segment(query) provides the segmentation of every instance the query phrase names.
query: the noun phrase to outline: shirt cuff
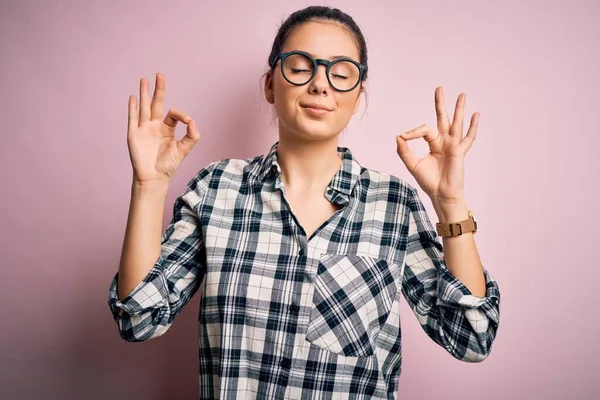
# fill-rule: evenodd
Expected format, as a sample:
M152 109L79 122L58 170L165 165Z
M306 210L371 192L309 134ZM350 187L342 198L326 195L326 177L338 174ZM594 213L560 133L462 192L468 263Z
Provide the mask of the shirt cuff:
M142 281L123 300L119 300L117 286L119 275L117 271L111 283L109 291L109 306L115 320L124 313L131 315L139 315L150 309L154 309L163 305L168 300L168 293L166 281L163 272L163 257L161 255L157 262Z
M500 294L498 285L490 273L483 269L486 283L486 293L484 297L475 296L471 292L464 284L450 273L446 266L442 263L440 270L440 274L437 289L437 296L439 305L452 308L478 309L484 312L489 319L497 324L499 323L499 310Z

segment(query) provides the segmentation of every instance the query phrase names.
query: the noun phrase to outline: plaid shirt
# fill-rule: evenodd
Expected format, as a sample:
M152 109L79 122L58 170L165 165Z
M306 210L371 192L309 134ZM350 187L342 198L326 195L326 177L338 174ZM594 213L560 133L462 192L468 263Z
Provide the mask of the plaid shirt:
M116 289L118 273L110 286L109 305L122 337L128 341L144 341L164 334L187 302L200 287L199 338L200 397L204 399L283 398L287 399L396 398L401 365L401 334L399 304L402 293L427 335L459 360L479 363L489 354L499 323L499 288L486 270L486 297L473 296L465 286L448 272L443 260L443 249L415 189L396 177L361 167L347 148L338 148L343 163L324 194L329 201L342 207L308 238L287 203L279 169L275 144L267 155L245 160L228 159L216 162L199 171L175 202L173 219L163 235L161 255L147 276L122 302L118 300Z

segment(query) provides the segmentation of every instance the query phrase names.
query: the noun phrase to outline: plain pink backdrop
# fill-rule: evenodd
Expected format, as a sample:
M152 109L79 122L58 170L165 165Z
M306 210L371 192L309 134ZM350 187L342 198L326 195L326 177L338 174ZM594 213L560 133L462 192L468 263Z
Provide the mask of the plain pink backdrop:
M198 169L219 158L262 155L276 139L276 130L259 84L277 27L290 12L310 4L304 1L31 1L4 1L0 7L1 184L0 217L2 333L0 398L7 399L189 399L198 397L197 295L164 337L137 345L121 341L107 305L108 286L117 268L128 208L131 171L126 144L127 97L137 93L139 79L163 71L167 84L166 108L182 108L197 120L203 138L176 175L169 194L165 223L170 219L173 201ZM485 266L499 282L502 295L501 324L491 357L479 365L456 361L423 333L410 309L403 303L403 366L399 395L400 399L599 399L599 314L597 309L599 216L600 84L600 3L596 1L327 1L352 15L365 33L369 50L368 108L359 110L342 139L364 166L398 175L415 184L396 154L394 136L424 123L435 127L434 88L443 85L450 112L459 93L467 92L467 113L481 112L479 135L467 158L466 183L467 200L481 224L476 239ZM423 197L433 221L436 217L427 198Z

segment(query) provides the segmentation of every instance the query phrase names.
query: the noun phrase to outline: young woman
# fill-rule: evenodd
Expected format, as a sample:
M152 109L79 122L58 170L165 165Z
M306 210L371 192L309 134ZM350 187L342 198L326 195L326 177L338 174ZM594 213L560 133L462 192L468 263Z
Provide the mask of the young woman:
M128 143L134 172L131 203L119 270L110 287L109 304L124 340L141 341L164 335L184 305L201 288L199 332L200 398L395 398L401 363L400 299L403 294L427 334L460 361L480 362L489 354L499 323L499 292L497 284L481 265L474 239L476 225L463 196L464 157L476 136L478 114L473 115L467 134L463 137L464 95L459 96L452 122L446 114L441 87L435 91L438 130L423 126L397 137L398 155L433 203L440 225L434 230L416 190L397 177L363 168L347 148L338 147L339 135L357 110L367 73L367 51L364 37L352 18L338 10L324 7L310 7L293 13L280 29L274 41L264 85L265 97L278 116L279 139L266 155L244 160L226 159L202 168L175 202L173 219L161 238L161 221L168 185L178 166L200 138L195 122L183 112L171 109L163 119L164 77L157 73L154 95L150 102L147 80L141 79L139 114L135 96L129 99ZM406 141L423 137L429 144L430 154L419 160L410 150ZM178 142L174 137L177 122L187 124L187 135Z

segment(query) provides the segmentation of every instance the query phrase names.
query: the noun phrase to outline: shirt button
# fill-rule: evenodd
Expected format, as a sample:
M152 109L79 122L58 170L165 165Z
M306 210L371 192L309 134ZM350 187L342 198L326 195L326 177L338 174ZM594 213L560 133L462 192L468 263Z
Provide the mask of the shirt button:
M293 302L290 306L289 304L289 310L294 313L295 313L299 311L299 307L294 303Z
M287 358L281 359L280 366L285 369L289 369L291 366L291 360Z
M304 249L301 248L298 253L299 256L304 256L305 252Z

